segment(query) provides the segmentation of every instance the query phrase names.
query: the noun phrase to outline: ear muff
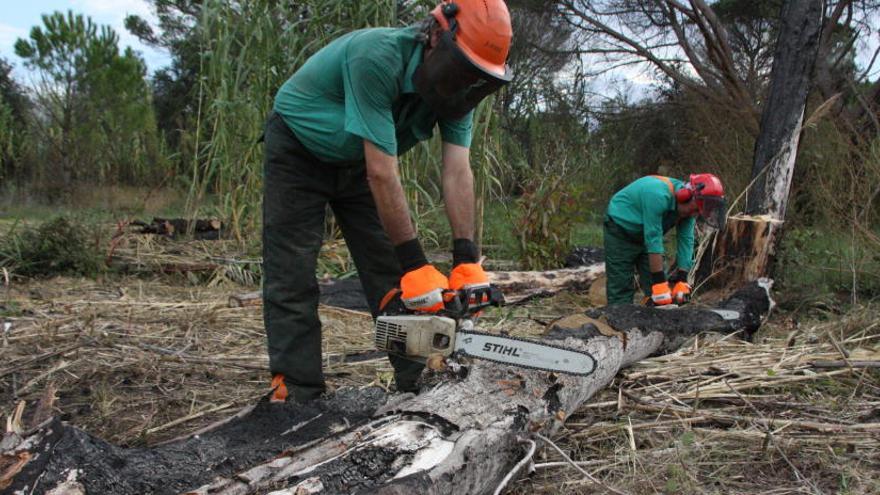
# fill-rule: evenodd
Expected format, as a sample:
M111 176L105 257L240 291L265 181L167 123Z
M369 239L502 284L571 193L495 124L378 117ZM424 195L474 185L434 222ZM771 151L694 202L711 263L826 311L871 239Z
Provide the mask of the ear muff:
M689 201L693 198L693 192L691 188L687 185L678 190L674 193L677 203L685 203Z

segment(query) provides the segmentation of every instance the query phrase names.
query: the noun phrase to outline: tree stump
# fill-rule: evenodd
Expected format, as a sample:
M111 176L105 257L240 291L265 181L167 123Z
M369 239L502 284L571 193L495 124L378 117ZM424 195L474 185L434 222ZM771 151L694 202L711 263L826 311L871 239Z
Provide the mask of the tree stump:
M738 215L728 219L725 229L716 237L713 249L701 260L697 272L697 280L708 287L717 288L736 286L765 277L775 257L775 250L783 222L766 215L758 216Z

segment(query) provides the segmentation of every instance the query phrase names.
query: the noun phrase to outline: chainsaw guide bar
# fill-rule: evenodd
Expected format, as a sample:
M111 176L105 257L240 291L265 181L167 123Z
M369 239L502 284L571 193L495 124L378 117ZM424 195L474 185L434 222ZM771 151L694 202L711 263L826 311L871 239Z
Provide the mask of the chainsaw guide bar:
M456 337L455 354L506 365L542 371L561 373L578 376L588 376L594 372L597 364L596 360L590 353L543 342L539 342L514 336L494 334L472 330L460 330Z

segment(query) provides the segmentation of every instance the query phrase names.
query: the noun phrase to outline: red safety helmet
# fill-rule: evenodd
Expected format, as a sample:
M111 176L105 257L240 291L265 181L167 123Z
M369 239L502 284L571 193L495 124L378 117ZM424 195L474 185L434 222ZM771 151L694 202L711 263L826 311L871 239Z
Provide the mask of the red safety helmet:
M431 14L442 29L438 42L427 54L414 76L413 81L420 95L442 119L455 120L463 117L477 106L481 100L511 80L513 74L506 62L512 39L512 29L509 12L503 0L444 0L432 10Z
M700 215L708 225L718 229L722 229L726 219L726 202L722 183L718 177L713 174L705 173L690 175L689 180L682 189L676 192L676 197L680 203L695 199Z

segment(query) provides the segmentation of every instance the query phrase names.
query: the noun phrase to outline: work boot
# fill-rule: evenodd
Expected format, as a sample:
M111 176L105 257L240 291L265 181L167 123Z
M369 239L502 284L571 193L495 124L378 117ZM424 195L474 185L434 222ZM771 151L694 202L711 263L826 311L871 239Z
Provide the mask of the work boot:
M271 384L273 391L269 402L276 403L285 403L288 397L288 392L284 375L279 373L279 374L274 375Z

